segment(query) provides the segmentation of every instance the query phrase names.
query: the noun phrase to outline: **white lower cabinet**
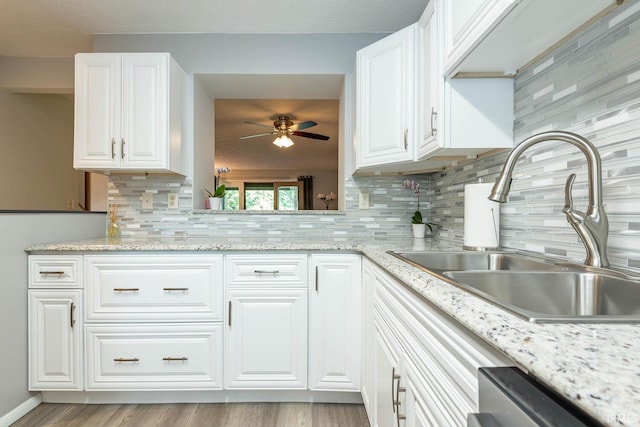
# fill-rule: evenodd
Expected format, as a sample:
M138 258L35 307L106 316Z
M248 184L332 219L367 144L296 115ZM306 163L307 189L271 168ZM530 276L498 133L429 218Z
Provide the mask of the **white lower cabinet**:
M360 391L361 329L361 256L354 254L312 254L310 258L309 281L309 386L310 390L333 390Z
M82 385L82 293L82 289L54 290L35 290L31 289L29 295L29 390L82 390Z
M122 390L218 390L223 388L223 254L152 254L84 255L85 289L85 351L86 391Z
M307 307L307 254L227 254L225 264L226 305L225 346L225 389L307 389Z
M373 320L373 332L365 330L364 347L368 346L367 340L371 340L374 349L374 366L368 365L363 374L374 379L369 384L369 395L376 396L367 411L372 426L435 426L439 427L456 426L466 426L467 413L477 411L477 368L484 366L498 366L512 363L508 358L482 341L469 331L416 295L380 268L366 259L363 263L365 293L373 292L373 304L365 308L364 319Z

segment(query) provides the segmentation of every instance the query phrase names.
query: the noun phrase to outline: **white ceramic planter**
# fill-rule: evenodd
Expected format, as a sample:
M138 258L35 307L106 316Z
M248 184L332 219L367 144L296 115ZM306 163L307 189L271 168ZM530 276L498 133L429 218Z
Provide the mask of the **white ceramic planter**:
M425 237L426 229L426 224L412 224L413 233L413 237L416 238L423 238Z
M221 210L222 198L214 197L210 197L209 200L209 208L212 210Z

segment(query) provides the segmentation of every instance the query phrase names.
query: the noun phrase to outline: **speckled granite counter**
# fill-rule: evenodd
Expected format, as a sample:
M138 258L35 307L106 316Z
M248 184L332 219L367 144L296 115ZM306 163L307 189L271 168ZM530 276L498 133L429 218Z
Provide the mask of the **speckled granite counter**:
M276 239L211 239L203 240L193 239L123 240L117 243L110 243L103 238L88 241L34 245L27 248L28 253L41 253L116 251L356 251L362 253L489 343L510 357L519 365L607 425L640 426L640 325L592 324L535 324L527 322L487 302L418 269L386 253L387 250L458 250L462 248L440 241L406 239L402 240L372 239L357 241L348 240L280 241Z

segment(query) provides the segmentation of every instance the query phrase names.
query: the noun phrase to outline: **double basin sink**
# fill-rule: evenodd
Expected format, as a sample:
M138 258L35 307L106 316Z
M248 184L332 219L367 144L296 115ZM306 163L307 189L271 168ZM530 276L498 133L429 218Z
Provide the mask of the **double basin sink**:
M553 262L544 258L509 252L388 252L393 255L444 280L532 322L583 323L640 323L640 277L631 276L609 269L593 269L575 264Z

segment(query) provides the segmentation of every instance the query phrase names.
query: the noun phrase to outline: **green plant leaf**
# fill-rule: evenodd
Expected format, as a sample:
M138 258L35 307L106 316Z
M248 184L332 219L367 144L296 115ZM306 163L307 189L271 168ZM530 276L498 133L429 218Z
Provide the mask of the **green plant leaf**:
M420 211L416 211L413 216L411 221L413 225L414 224L421 224L423 223L423 219L422 215Z
M213 195L213 197L219 198L223 198L224 197L226 193L226 189L225 185L220 185L215 191Z

